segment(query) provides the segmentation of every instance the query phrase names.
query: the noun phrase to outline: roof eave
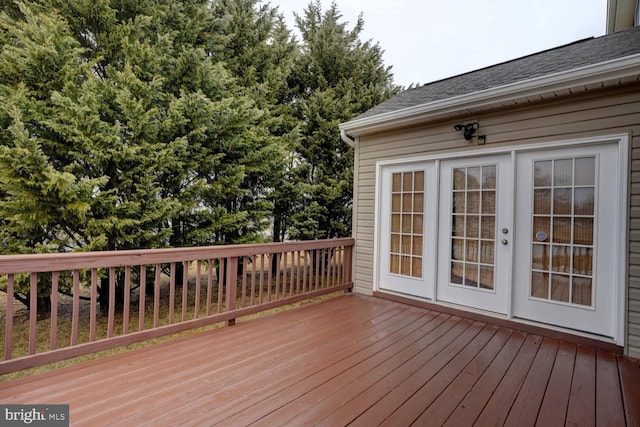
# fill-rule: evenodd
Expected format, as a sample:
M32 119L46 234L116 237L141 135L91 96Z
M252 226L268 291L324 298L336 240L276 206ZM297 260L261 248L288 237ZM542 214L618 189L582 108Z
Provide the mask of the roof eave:
M448 114L489 104L509 102L514 100L556 91L560 91L615 79L619 79L640 74L640 53L629 56L556 73L458 96L360 119L356 119L339 125L340 130L352 136L357 136L368 133L390 130L395 128L413 125L426 122Z

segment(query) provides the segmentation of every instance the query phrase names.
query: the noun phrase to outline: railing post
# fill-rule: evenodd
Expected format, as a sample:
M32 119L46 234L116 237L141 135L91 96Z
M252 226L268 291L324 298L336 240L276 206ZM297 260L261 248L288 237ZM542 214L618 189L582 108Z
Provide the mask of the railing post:
M227 258L226 267L227 265L226 272L225 282L226 290L226 311L232 311L236 309L236 289L237 279L238 257L231 257ZM233 326L235 323L235 318L227 320L227 326Z
M352 282L352 262L353 246L349 245L344 247L345 251L344 252L344 257L343 261L344 265L343 274L343 284ZM345 291L345 293L350 292L354 289L352 287Z

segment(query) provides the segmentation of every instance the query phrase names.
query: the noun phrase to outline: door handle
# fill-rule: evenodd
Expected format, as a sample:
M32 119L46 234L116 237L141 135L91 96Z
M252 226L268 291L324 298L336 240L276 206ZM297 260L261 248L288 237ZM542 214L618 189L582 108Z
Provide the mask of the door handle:
M504 245L507 245L508 244L508 240L507 239L504 239L500 242Z

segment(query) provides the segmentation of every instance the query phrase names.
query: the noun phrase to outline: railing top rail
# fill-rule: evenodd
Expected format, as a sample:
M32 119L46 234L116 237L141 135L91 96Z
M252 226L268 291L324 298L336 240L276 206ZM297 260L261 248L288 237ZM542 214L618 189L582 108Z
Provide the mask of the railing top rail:
M334 239L272 243L176 248L148 249L113 251L79 252L38 254L8 255L0 256L0 274L32 273L97 268L160 264L174 262L267 254L290 251L319 249L354 245L354 238L339 238Z

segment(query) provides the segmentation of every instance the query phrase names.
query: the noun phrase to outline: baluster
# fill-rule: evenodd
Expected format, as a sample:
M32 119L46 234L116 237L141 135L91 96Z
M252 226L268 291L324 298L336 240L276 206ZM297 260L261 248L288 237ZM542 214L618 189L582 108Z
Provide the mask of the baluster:
M182 306L181 321L184 322L187 317L188 295L188 279L189 261L183 261L183 267L182 290Z
M125 280L124 298L123 321L123 334L129 334L130 306L130 301L131 279L131 267L126 265L125 270L125 275L124 282Z
M138 331L141 331L145 329L145 318L146 286L146 265L140 265L140 272L139 295L139 312Z
M71 344L72 346L77 344L79 324L79 307L80 285L80 273L78 269L72 271L73 285L73 298L72 321Z
M199 318L200 304L201 282L201 260L196 260L196 283L195 287L194 316L195 319Z
M97 290L98 274L97 268L91 268L91 290L90 313L90 339L89 337L90 342L96 341L96 330L97 308L97 297L98 293Z
M160 300L161 275L161 264L155 264L154 291L154 316L153 327L157 328L159 324Z
M57 317L58 307L58 299L59 277L59 271L52 271L52 284L51 297L50 330L50 350L55 350L57 347L57 325L58 321Z
M37 273L31 273L30 278L30 314L29 351L29 355L35 354L36 350L36 337L37 315Z
M5 336L5 340L4 359L9 361L12 357L12 349L13 327L14 305L13 307L14 297L14 274L8 274L7 279L7 299L6 303Z
M169 324L174 324L175 295L175 275L176 273L175 262L170 262L170 286L169 309Z
M208 317L211 313L212 296L213 290L213 267L214 263L213 259L208 259L208 265L207 288L207 293L206 310L206 314Z
M114 327L115 311L115 299L116 277L116 271L115 267L109 267L109 298L108 321L108 326L107 337L110 338L113 336Z

